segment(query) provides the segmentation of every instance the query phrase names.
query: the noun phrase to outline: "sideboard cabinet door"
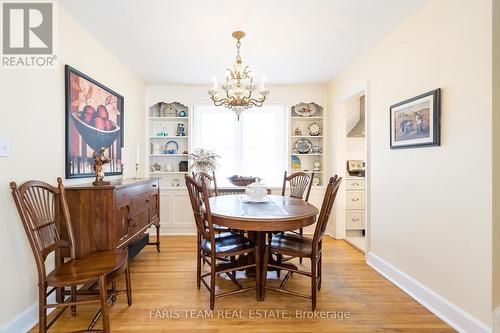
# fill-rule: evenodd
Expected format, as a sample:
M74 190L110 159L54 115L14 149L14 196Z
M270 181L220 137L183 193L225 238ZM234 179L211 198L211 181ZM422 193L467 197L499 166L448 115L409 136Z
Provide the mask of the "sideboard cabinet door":
M118 247L121 247L127 241L130 236L130 229L131 207L131 201L125 201L118 204L117 211L117 233Z

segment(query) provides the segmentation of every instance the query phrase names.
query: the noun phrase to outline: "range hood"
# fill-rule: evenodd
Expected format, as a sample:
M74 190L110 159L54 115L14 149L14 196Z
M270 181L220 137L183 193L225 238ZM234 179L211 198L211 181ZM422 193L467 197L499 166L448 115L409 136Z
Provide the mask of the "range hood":
M347 128L351 128L347 135L347 137L365 137L365 97L364 95L359 98L359 104L358 104L356 109L351 111L351 112L355 112L357 113L354 117L350 118L353 119L352 124Z

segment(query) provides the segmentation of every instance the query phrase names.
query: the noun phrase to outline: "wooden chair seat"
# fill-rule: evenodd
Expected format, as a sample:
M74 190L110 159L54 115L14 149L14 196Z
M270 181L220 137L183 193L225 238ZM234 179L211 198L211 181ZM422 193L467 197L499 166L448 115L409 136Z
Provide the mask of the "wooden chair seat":
M238 234L228 233L224 233L215 235L215 251L216 255L220 254L224 254L237 252L246 250L255 246L252 241L245 237ZM211 248L211 244L209 240L203 238L201 246L203 251L210 254Z
M296 257L311 257L313 240L296 234L287 232L282 234L277 234L273 236L270 242L270 249L275 253L279 253L285 255Z
M83 284L97 279L102 275L112 275L121 272L126 266L128 255L127 251L123 249L115 249L117 250L96 252L78 259L74 259L55 268L52 272L47 275L47 282L48 286L59 287Z

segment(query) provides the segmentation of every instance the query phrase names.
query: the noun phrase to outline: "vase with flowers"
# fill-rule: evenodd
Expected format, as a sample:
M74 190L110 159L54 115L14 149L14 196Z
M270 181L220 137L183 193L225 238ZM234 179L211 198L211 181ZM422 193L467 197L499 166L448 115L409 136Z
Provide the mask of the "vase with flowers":
M201 148L194 149L194 153L189 154L189 159L192 160L192 164L189 170L193 170L197 172L201 172L210 173L216 170L217 166L217 159L221 157L212 150L205 149Z

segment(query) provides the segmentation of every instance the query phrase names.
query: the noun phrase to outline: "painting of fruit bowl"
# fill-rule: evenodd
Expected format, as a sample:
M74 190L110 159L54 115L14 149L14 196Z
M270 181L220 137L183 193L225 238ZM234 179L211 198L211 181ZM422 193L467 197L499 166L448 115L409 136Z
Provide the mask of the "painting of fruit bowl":
M106 127L105 129L102 129L95 127L84 121L86 115L82 112L78 114L72 113L73 120L75 124L78 131L84 140L93 150L97 150L103 147L110 147L120 134L120 130L121 128L115 125L111 128Z
M106 157L110 158L110 163L106 164L105 175L122 175L121 167L122 163L121 148L123 144L123 108L124 100L122 96L66 64L66 178L94 177L94 173L92 169L93 159L93 152L106 147Z

